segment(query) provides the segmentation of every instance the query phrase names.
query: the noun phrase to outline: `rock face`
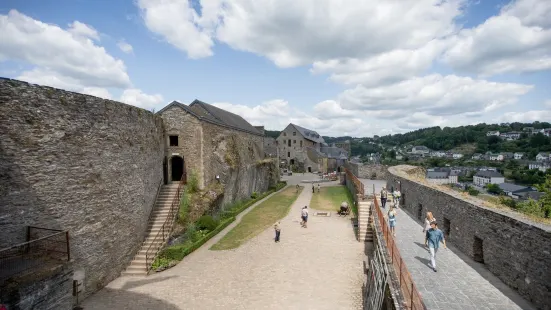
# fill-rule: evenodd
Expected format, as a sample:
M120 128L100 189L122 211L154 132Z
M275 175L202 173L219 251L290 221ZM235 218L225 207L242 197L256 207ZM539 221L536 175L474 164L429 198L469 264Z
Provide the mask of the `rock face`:
M415 218L422 220L427 211L432 211L448 241L474 260L482 263L506 284L517 291L521 295L541 309L551 309L551 272L549 268L551 264L551 226L533 222L513 213L485 207L472 201L467 201L458 194L447 193L432 187L427 186L398 171L398 167L390 167L388 176L387 187L401 188L403 208Z
M113 101L7 79L0 79L0 229L1 233L0 248L16 244L25 241L25 229L27 225L66 230L70 233L71 256L74 261L75 278L84 282L84 296L101 288L118 276L137 251L143 240L149 215L154 202L157 190L162 181L164 146L162 119L145 110Z

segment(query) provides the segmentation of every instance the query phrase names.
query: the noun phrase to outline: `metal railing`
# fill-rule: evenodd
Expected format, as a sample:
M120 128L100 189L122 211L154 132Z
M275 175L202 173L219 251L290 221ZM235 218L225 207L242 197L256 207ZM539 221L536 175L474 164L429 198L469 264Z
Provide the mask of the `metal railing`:
M386 221L378 202L377 197L374 192L374 202L373 207L375 210L374 214L381 228L391 261L390 263L393 265L396 275L399 280L399 284L405 300L405 305L408 309L417 310L426 310L426 308L410 274L401 256L393 236Z
M69 231L67 231L37 227L31 226L27 226L27 231L26 242L14 245L0 250L0 274L2 278L8 278L27 271L34 268L38 268L43 265L44 261L70 261Z
M365 199L365 196L364 185L349 169L345 168L345 172L347 176L354 184L354 186L356 190L356 194L360 194L362 199Z
M146 264L145 268L147 273L151 268L151 266L162 246L166 242L172 231L176 217L179 211L181 194L186 183L186 176L184 172L178 186L177 191L173 198L169 212L163 224L160 229L155 236L150 245L146 251Z

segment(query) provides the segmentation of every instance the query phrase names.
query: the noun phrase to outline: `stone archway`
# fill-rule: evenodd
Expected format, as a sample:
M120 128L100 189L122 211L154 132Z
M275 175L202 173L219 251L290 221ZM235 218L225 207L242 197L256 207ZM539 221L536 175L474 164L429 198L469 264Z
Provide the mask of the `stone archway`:
M172 156L171 159L171 180L174 181L180 181L185 171L185 165L184 160L182 157L178 156Z

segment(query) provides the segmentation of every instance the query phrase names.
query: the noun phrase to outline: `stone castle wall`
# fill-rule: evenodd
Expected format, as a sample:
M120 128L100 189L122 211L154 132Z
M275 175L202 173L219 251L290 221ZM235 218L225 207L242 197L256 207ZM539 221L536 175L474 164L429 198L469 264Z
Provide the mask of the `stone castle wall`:
M150 212L163 175L162 166L164 147L162 119L145 110L113 101L7 79L0 79L0 232L0 248L25 241L25 226L29 225L57 229L69 230L70 236L71 255L74 262L75 278L84 279L84 294L87 295L99 289L118 276L136 253L143 240Z
M388 166L375 164L369 164L355 163L348 162L344 165L348 169L355 175L359 178L366 179L371 179L374 175L376 180L386 180L388 177Z
M485 267L525 298L534 303L539 309L550 309L551 301L551 273L549 267L551 263L551 226L537 223L527 220L516 214L489 208L463 198L458 194L447 193L407 177L395 167L390 167L387 182L387 188L396 187L401 187L403 207L412 217L421 221L427 211L432 211L439 224L439 228L443 230L445 234L449 233L446 240L472 258L480 259L480 248L482 248L483 260Z
M220 181L225 187L222 205L250 197L253 192L263 192L276 183L279 178L277 166L277 162L264 160L263 137L205 122L202 122L204 162L204 172L203 176L205 183L216 182L216 176L220 175Z

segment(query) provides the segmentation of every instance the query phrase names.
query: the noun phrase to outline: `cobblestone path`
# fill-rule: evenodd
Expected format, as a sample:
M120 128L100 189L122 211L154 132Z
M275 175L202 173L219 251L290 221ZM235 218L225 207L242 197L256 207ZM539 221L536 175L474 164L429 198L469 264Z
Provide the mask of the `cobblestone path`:
M107 287L85 300L82 305L85 310L102 309L279 309L345 310L352 309L361 309L361 288L364 275L362 262L364 257L363 244L356 242L350 218L340 218L334 214L330 217L315 217L311 209L308 229L301 228L299 223L300 207L309 204L312 194L311 189L306 187L293 205L290 214L282 220L281 242L276 244L273 240L273 229L268 229L237 249L225 251L212 251L208 250L230 227L183 260L180 264L168 270L142 278L121 277L110 283Z
M403 259L415 282L428 310L440 309L444 310L489 310L536 309L487 270L483 265L472 260L451 245L448 250L441 246L436 254L437 272L435 272L429 267L430 261L429 251L424 248L424 235L422 226L403 210L399 209L397 214L396 233L396 242ZM383 211L385 215L388 210L388 205L387 210Z

